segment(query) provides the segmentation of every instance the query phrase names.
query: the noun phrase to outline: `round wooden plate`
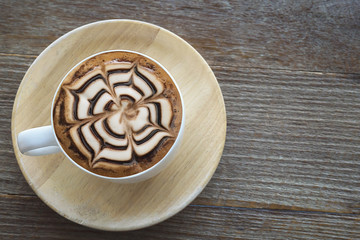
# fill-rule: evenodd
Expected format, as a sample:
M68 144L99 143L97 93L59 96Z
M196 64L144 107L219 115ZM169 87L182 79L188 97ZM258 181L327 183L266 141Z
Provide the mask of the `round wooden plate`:
M37 195L49 206L61 215L77 223L97 229L120 231L138 229L158 223L174 215L187 206L205 187L218 165L224 146L226 131L226 114L222 94L213 72L199 53L180 37L160 27L140 21L124 20L108 20L85 25L66 34L53 43L41 53L28 70L21 83L15 100L12 117L12 137L16 158L24 176ZM19 151L16 140L18 133L27 129L50 124L51 102L57 86L66 73L81 60L95 53L113 49L127 49L143 53L159 61L173 76L177 82L184 97L186 116L186 123L183 141L175 160L157 176L147 181L134 184L117 184L102 180L81 171L60 153L46 156L34 157L22 155Z

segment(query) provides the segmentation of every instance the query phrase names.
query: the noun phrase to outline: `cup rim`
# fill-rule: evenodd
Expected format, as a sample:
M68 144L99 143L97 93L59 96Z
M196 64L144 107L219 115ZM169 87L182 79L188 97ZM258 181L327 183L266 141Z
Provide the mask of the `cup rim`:
M174 78L170 73L163 65L153 58L145 54L137 52L137 51L121 49L115 49L111 50L101 51L91 55L85 58L76 64L67 72L58 85L53 98L51 108L51 125L54 136L59 147L64 155L74 164L83 171L88 173L92 175L103 179L120 181L123 180L133 180L142 176L149 172L153 171L157 167L166 159L167 159L170 154L179 143L180 139L180 136L184 130L185 113L184 102L182 94L178 85ZM138 173L127 176L119 177L111 177L97 174L86 169L74 161L65 151L59 141L54 128L53 114L54 106L55 101L59 91L62 84L68 76L70 72L71 72L77 67L92 58L96 56L112 52L123 52L134 53L142 56L149 59L154 62L164 70L170 77L174 84L179 94L181 102L182 112L181 123L180 128L175 141L171 147L165 155L155 164L149 168L145 170Z

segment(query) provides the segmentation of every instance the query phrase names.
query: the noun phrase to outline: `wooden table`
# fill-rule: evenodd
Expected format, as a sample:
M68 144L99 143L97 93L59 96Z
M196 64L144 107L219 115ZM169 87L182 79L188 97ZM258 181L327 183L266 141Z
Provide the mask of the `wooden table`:
M352 1L198 1L190 3L186 1L141 2L133 1L8 1L0 0L0 162L0 239L113 239L117 237L124 239L353 239L360 239L360 1ZM183 211L163 223L141 230L129 232L104 232L83 227L61 217L43 203L33 192L21 174L13 152L10 128L12 107L17 89L27 69L35 59L51 42L72 29L91 22L114 18L135 19L157 24L179 35L196 48L209 63L218 79L225 99L228 123L226 144L220 164L210 183L195 201Z

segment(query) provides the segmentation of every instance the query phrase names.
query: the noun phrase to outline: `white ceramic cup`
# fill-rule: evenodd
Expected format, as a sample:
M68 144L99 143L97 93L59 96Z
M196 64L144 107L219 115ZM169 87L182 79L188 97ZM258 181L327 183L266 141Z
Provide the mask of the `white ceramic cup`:
M157 61L150 57L138 52L127 50L108 50L110 51L105 51L94 54L83 60L72 68L65 76L60 83L54 95L51 111L51 125L29 129L18 133L17 142L20 152L23 154L31 156L38 156L56 153L61 151L74 165L83 171L99 178L118 183L133 183L145 180L155 176L161 171L174 159L181 140L183 135L185 123L185 112L183 98L178 86L171 74ZM122 177L109 177L93 173L77 164L71 157L69 157L62 147L57 138L54 130L53 119L53 114L55 99L62 83L73 69L82 64L94 56L109 52L116 52L116 51L136 53L145 57L153 61L161 67L171 78L179 93L182 107L182 119L180 129L177 137L173 145L164 157L157 163L153 166L139 173Z

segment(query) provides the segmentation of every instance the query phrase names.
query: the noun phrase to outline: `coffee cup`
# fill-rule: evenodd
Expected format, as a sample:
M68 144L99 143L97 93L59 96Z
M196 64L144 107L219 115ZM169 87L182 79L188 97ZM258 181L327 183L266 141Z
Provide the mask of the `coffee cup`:
M61 152L78 168L91 175L114 182L123 183L134 183L148 179L156 175L161 171L174 159L182 138L185 124L185 112L183 99L179 87L169 72L158 62L154 59L141 53L127 50L111 50L94 54L74 66L63 78L56 91L52 102L51 113L51 125L34 128L23 131L18 134L17 141L20 152L25 155L36 156Z

